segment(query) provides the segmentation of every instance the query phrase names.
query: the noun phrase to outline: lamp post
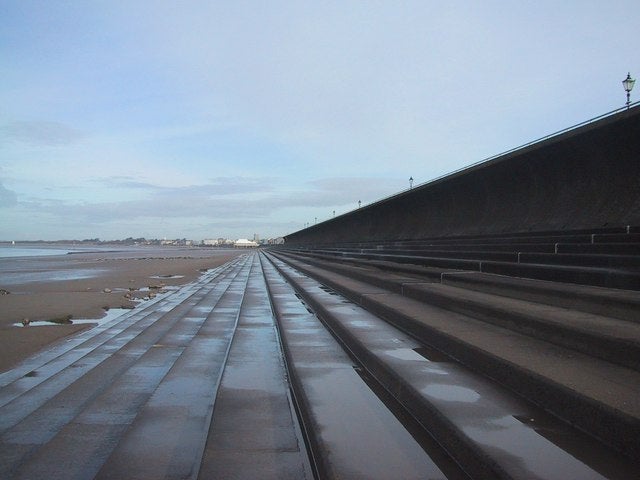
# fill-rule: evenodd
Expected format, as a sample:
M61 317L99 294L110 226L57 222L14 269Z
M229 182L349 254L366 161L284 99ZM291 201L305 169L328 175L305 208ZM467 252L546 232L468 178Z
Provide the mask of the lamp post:
M630 73L629 72L626 78L626 79L622 81L623 86L626 92L627 98L626 105L628 109L630 105L630 93L633 88L636 80L630 77Z
M414 180L412 176L409 179L410 189L412 189L413 183Z

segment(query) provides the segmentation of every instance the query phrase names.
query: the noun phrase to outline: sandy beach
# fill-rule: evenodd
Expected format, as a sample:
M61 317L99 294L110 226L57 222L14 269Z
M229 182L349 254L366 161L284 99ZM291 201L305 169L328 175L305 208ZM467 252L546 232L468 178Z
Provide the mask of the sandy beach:
M218 266L244 253L240 250L222 249L138 247L125 250L111 251L101 250L51 256L8 258L0 258L0 289L10 293L0 295L0 372L5 371L20 361L50 344L83 329L91 328L92 324L54 324L43 326L14 327L25 319L32 322L68 319L98 319L104 316L107 309L120 308L133 308L150 295L169 294L168 288L186 284L195 280L205 271Z

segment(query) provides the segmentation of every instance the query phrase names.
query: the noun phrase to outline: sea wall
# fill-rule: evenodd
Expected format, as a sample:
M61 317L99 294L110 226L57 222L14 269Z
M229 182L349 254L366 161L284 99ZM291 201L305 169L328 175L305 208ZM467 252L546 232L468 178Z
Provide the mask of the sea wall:
M284 241L295 244L408 239L511 233L578 230L631 225L640 227L640 107L635 107L445 177L286 236Z

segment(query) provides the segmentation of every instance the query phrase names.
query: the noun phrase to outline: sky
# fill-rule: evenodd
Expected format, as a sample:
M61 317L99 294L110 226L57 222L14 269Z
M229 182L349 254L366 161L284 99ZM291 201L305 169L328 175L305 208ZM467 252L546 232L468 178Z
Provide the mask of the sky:
M0 240L117 239L132 237L188 239L278 237L346 212L409 188L410 176L415 186L527 142L624 106L623 78L640 76L637 30L640 20L638 1L398 1L320 1L0 0ZM632 94L632 102L640 97L640 86Z

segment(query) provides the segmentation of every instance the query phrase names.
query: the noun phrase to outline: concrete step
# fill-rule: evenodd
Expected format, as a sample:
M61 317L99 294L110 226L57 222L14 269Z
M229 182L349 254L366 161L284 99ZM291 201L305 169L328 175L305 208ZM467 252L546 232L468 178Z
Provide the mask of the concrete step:
M640 454L640 438L636 435L640 428L640 372L617 365L497 326L392 293L382 293L365 283L287 258L287 262L336 290L424 342L450 355L471 368L497 380L504 385L547 410L597 437L633 458Z
M540 303L526 299L511 298L490 293L430 282L425 283L415 278L359 267L341 265L325 261L307 260L307 262L323 268L445 309L468 315L474 318L501 326L615 363L640 370L640 324L559 306L550 306L548 301ZM617 295L628 302L619 304L619 309L632 316L638 312L637 307L640 303L638 296ZM592 295L592 303L603 299L604 294L599 296ZM609 302L614 303L616 295L609 295ZM464 273L456 277L465 277Z
M636 291L604 288L584 285L575 285L549 281L520 278L476 272L442 272L441 281L445 284L523 300L531 301L620 319L635 322L640 322L640 296Z
M393 246L381 245L365 247L361 247L362 249L373 250L379 250L385 252L399 251L414 252L444 251L449 252L505 252L509 253L526 252L556 253L556 244L552 243L533 243L495 244L473 243L475 244L455 245L433 245L427 244L404 246Z
M597 286L601 287L634 290L640 290L640 272L630 272L623 269L558 265L494 262L482 262L481 272L517 277L538 279L558 282Z
M433 258L439 258L451 260L471 260L559 265L588 266L611 268L622 268L631 270L640 268L640 255L627 255L604 253L555 253L555 246L543 244L546 251L534 251L518 250L518 245L508 245L510 251L477 250L473 248L455 250L417 247L406 248L335 248L319 249L315 252L338 256L352 256L358 258L378 259L382 256L415 257L417 262L421 263Z
M144 405L137 411L134 419L96 475L95 479L138 478L190 478L198 471L205 446L216 396L238 322L238 318L250 272L250 261L247 261L213 308L209 306L196 314L205 319L185 346L179 357ZM189 323L191 319L187 317L182 320ZM163 348L165 344L159 343L157 348Z
M635 290L640 290L640 271L629 270L622 268L608 268L588 266L560 265L506 262L487 260L473 260L450 258L440 258L423 256L379 254L369 253L365 254L323 250L305 253L309 255L323 255L327 258L346 260L354 260L376 262L383 262L387 264L405 264L436 269L449 270L457 270L476 271L516 277L536 279L622 289Z
M592 243L640 243L640 231L635 233L625 233L603 234L596 234L592 235ZM634 231L638 229L636 228Z
M466 350L473 356L472 366L477 370L490 370L484 358L494 359L497 351L503 356L495 370L506 369L505 375L511 379L511 388L531 376L538 376L543 366L557 377L538 382L536 389L540 394L546 389L565 391L558 381L564 375L563 381L580 371L580 361L561 368L552 367L560 356L557 348L497 327L482 325L466 317L425 306L392 293L382 293L377 288L333 274L314 271L314 276L326 286L316 285L287 266L280 267L289 281L368 371L411 412L458 461L472 478L600 478L600 474L583 468L595 459L588 452L612 455L606 463L624 466L619 478L632 477L638 466L587 438L551 417L546 417L547 426L546 433L540 436L531 427L541 420L542 411L503 390L493 382L481 377L458 365L451 358L423 345L437 343L445 353L460 357L459 352ZM562 471L553 459L567 454L554 446L554 438L563 438L562 444L570 449L572 458L565 465L569 470ZM341 300L339 292L353 293L370 312ZM383 304L391 308L382 315L405 332L394 330L373 311ZM540 352L544 365L538 364L529 354L536 351L538 346L546 351ZM623 369L626 375L634 375L634 385L640 385L637 373ZM606 378L616 367L610 366L600 372ZM627 397L633 398L633 388L622 387ZM580 394L565 392L559 405L570 397ZM591 424L599 421L589 417ZM606 412L615 414L614 408ZM336 290L334 284L343 288Z
M592 243L592 233L582 233L578 234L570 233L539 234L535 234L491 236L467 237L457 238L442 238L422 240L416 240L404 242L401 245L413 245L427 242L431 245L471 245L480 243L485 244L501 244L556 243L562 242L565 243Z
M391 255L411 256L433 258L477 260L485 260L511 262L518 262L518 255L517 251L499 252L488 250L484 251L474 250L476 251L464 250L443 250L421 249L417 250L413 249L409 250L401 249L386 249L382 250L368 249L362 249L358 250L347 250L346 253L359 254L364 256L371 255L370 259L375 257L380 254Z
M640 255L640 243L553 243L523 243L489 244L480 243L464 245L432 245L428 244L401 246L378 245L357 247L349 247L349 250L355 250L378 251L386 253L401 252L414 253L434 251L459 252L485 252L536 253L591 254L620 255ZM338 246L326 250L341 250Z
M556 245L555 253L570 254L600 254L623 255L640 255L640 243L630 243L622 242L620 243L607 243L585 244L564 244L560 243Z
M158 310L147 311L143 318L120 332L102 346L89 351L78 349L86 355L56 372L50 370L51 364L45 364L36 371L36 378L41 375L46 379L4 407L0 416L12 426L3 432L0 464L0 477L65 479L72 478L93 478L101 467L141 408L169 373L204 320L202 310L211 309L228 288L243 264L234 262L235 268L228 270L220 282L190 285L182 289L184 294L167 298L167 302L155 304ZM74 357L76 349L60 355Z
M521 263L531 263L538 264L579 266L590 267L616 268L640 272L640 255L623 255L601 254L575 254L560 253L556 254L534 253L523 252L518 254L518 261Z
M312 480L313 476L305 443L289 393L288 375L282 359L282 351L258 254L253 256L252 267L239 313L238 324L215 400L215 406L197 478L203 479L257 478L279 480L284 478Z
M316 478L361 478L385 480L391 478L415 479L430 478L466 479L457 464L410 417L392 412L366 381L363 370L354 364L354 360L294 290L269 261L265 259L263 267L285 354L293 395L307 435L315 465Z
M347 258L373 260L426 266L450 269L474 270L479 271L480 269L481 260L471 260L447 257L439 257L408 255L397 254L377 253L370 252L366 253L320 250L317 252L341 258Z
M614 363L640 371L640 324L587 313L520 300L497 296L439 284L408 284L403 287L403 295L436 306L537 338Z
M397 285L404 282L419 281L437 282L503 296L592 313L634 322L640 322L640 297L636 291L630 290L615 289L524 278L478 272L427 268L386 262L357 261L331 262L332 258L327 256L303 255L298 254L293 257L336 271L341 271L356 278L400 293ZM377 270L385 272L382 276Z

